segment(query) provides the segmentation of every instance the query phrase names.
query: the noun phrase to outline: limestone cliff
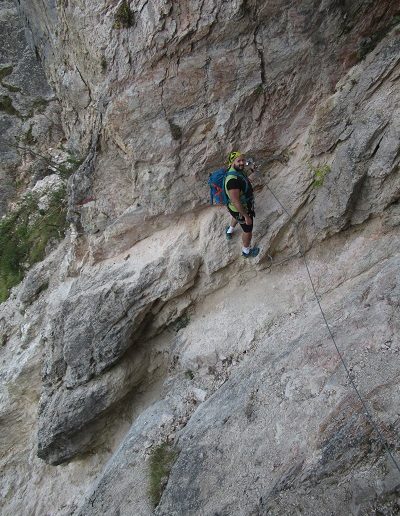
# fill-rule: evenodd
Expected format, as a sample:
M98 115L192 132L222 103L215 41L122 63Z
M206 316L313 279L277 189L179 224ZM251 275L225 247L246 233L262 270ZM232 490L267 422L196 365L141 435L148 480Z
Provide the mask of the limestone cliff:
M46 156L50 158L51 148L62 139L63 135L59 117L59 106L54 94L48 84L38 58L28 44L23 24L16 7L12 1L5 0L0 5L0 32L1 36L0 47L0 150L1 154L0 175L0 216L3 216L22 190L42 179L48 174Z
M1 22L19 43L20 52L3 51L6 70L28 53L41 86L13 93L12 107L30 103L37 91L56 107L45 118L54 132L48 141L41 112L34 123L9 111L0 120L8 132L2 144L26 131L34 148L22 156L52 156L40 177L29 167L20 193L14 184L4 195L3 212L13 213L12 201L32 191L49 172L60 175L58 161L75 163L66 175L69 228L63 241L46 246L42 261L25 265L24 278L0 307L2 494L5 514L238 515L398 514L400 473L384 446L399 458L399 339L400 107L400 10L397 2L339 1L133 1L3 1ZM253 263L240 258L239 230L228 244L225 239L226 210L208 206L207 177L235 147L257 159L255 240L262 252ZM17 177L25 167L20 154L2 148L5 166ZM349 368L346 373L323 318L307 274L303 253L331 331ZM356 384L379 431L374 428L353 388ZM23 22L31 50L21 37ZM52 89L44 82L38 59Z

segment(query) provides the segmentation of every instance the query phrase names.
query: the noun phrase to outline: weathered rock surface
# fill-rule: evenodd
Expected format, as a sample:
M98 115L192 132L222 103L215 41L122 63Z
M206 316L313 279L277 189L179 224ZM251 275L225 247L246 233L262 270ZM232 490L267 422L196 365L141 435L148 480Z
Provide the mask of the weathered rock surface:
M1 156L0 171L0 216L4 215L11 202L16 200L22 187L26 187L49 174L49 157L48 148L57 144L63 136L57 100L48 84L40 61L26 41L24 24L19 16L17 7L13 1L6 0L1 3L0 12L0 149Z
M399 33L396 29L373 55L368 56L364 62L353 68L338 85L336 93L318 107L315 122L311 130L312 143L311 150L314 156L325 155L334 151L334 158L329 172L324 183L326 188L321 189L306 223L308 228L313 227L323 233L337 231L351 224L358 224L366 220L372 215L380 212L398 199L400 186L399 173L399 164L400 158L398 144L400 134L398 92L396 81L400 76L400 46Z
M75 434L117 401L121 400L135 386L140 383L146 371L146 352L140 349L128 359L127 352L140 347L141 329L151 318L153 330L157 330L157 314L168 301L179 296L192 287L200 265L200 256L196 253L186 253L192 243L178 231L165 231L152 241L144 240L135 249L135 254L118 257L106 267L93 267L86 272L83 268L78 278L69 283L67 292L63 284L64 297L59 296L59 302L50 305L55 317L49 317L50 323L44 336L46 342L47 354L43 377L46 394L40 406L39 443L39 456L51 462L57 463L68 458L83 446L71 453L65 445L70 434ZM166 324L161 317L161 329Z
M208 201L203 178L234 145L262 157L291 151L290 147L308 125L318 99L330 92L345 70L389 31L399 7L389 1L371 4L360 0L349 5L332 1L322 3L308 0L295 7L289 1L279 4L252 1L181 3L162 0L154 2L136 1L129 4L134 20L132 27L116 29L117 3L83 1L78 6L72 3L48 3L21 0L20 4L50 79L64 108L63 117L69 139L87 149L99 112L103 113L102 149L85 196L96 199L93 211L113 225L126 211L136 207L142 220L165 213L185 212Z
M123 444L104 471L78 514L122 513L149 514L151 510L143 481L147 474L148 441L173 440L179 453L156 514L170 515L203 514L296 514L299 510L309 514L368 513L375 510L394 515L400 481L392 464L386 459L381 446L348 380L318 308L302 259L255 274L250 269L234 276L230 285L198 304L191 316L189 325L177 334L169 386L163 403L152 406L135 422ZM398 233L376 221L361 230L336 237L306 257L327 318L354 380L387 439L395 445L398 431L398 394L396 389L399 365L400 342L398 338L399 278ZM196 388L207 392L207 401L200 403L193 394ZM185 400L187 410L196 410L186 424L185 413L177 400ZM238 319L237 304L240 296L241 315ZM173 428L177 421L183 423L183 428ZM339 486L332 480L339 477L341 481Z
M360 403L350 385L310 290L304 268L298 262L255 283L249 282L242 295L248 310L237 327L234 320L235 300L227 287L224 313L231 345L236 331L235 350L243 346L242 357L231 371L227 382L200 407L178 438L179 457L173 468L157 514L288 514L300 511L309 514L326 514L331 506L335 515L349 512L349 501L359 511L383 510L385 497L394 514L400 485L397 471L389 461L383 459L381 446L362 410ZM396 443L398 432L396 392L399 348L397 311L399 307L398 238L393 241L393 233L378 237L385 229L378 225L352 236L352 243L345 237L337 238L307 258L312 274L326 266L327 273L318 277L322 306L354 380L386 436L392 443ZM197 333L195 328L184 330L182 361L187 367L196 362L191 337ZM292 313L276 326L276 322L269 312L270 306L289 297L284 308ZM215 342L216 366L220 365L221 357L230 353L219 340ZM255 329L254 335L238 334L239 327ZM332 485L332 477L340 471L341 485ZM357 260L349 263L346 258L357 248ZM387 254L383 265L375 252ZM217 327L209 313L207 321L211 328ZM385 250L375 250L377 241ZM366 473L366 463L374 465Z
M2 494L6 514L161 514L165 515L214 514L397 514L400 478L353 391L317 306L299 250L307 251L307 261L329 323L352 376L393 453L398 456L399 296L399 158L399 49L398 6L391 2L293 2L130 2L132 26L124 28L116 2L44 2L20 0L19 7L61 106L68 147L87 157L69 181L69 215L72 227L65 241L30 272L0 310L0 420L5 429L1 441ZM262 250L254 264L240 259L239 234L229 245L224 241L225 210L207 207L206 176L233 146L254 153L260 165L256 181L257 213L254 238ZM148 496L149 456L158 443L169 443L178 453L159 505L154 511Z

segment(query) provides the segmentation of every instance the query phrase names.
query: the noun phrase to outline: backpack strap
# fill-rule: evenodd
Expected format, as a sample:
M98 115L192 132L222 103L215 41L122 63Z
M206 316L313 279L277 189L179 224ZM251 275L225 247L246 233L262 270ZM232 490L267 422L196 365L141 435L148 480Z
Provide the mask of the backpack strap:
M225 182L224 186L226 189L226 181L227 183L228 179L235 178L243 179L245 183L245 192L243 193L247 194L249 187L249 181L246 175L236 171L228 170L226 173Z
M241 202L245 201L247 203L249 199L248 198L247 194L249 189L249 181L247 177L243 174L239 172L232 170L228 170L225 177L224 184L224 188L226 195L228 199L228 207L233 211L237 211L233 204L231 202L228 191L226 187L227 181L233 178L243 179L245 184L245 191L242 193L241 198Z

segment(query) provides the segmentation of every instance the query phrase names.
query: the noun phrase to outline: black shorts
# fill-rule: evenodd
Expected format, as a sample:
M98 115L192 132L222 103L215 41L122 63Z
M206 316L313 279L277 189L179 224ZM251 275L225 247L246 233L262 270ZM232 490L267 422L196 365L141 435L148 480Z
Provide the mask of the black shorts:
M252 224L251 225L247 225L244 218L240 213L232 211L228 206L228 208L229 212L235 220L237 220L240 225L242 229L245 233L249 233L252 232L253 228L253 219L255 215L253 211L249 211L249 213L248 213L252 220Z

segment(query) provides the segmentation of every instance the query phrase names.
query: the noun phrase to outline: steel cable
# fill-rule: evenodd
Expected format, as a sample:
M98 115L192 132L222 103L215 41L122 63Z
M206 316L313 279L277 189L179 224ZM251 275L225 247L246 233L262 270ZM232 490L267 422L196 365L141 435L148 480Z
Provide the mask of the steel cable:
M281 202L266 181L265 185L277 202L288 216L290 221L294 225L299 246L299 254L303 259L314 296L316 300L325 324L328 330L329 334L342 363L351 385L356 393L364 410L364 414L367 418L377 434L382 445L398 471L400 474L400 465L390 450L387 440L383 435L373 417L353 379L352 378L346 363L327 321L325 314L318 297L314 283L312 279L310 271L305 254L301 244L299 229L296 221L294 221L293 217Z

